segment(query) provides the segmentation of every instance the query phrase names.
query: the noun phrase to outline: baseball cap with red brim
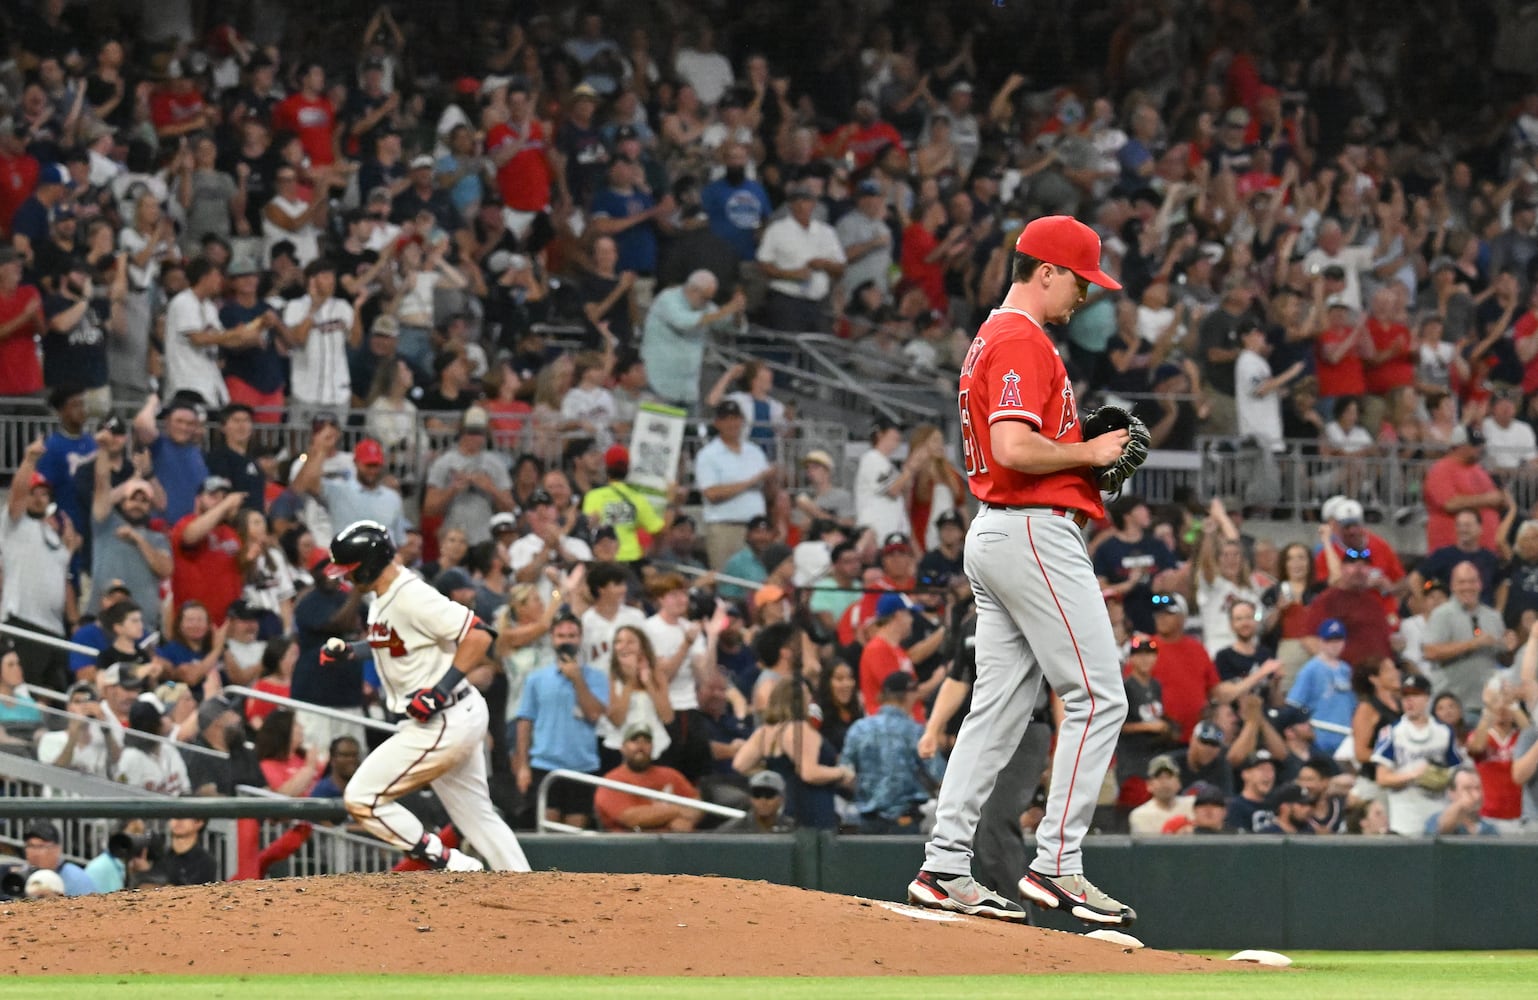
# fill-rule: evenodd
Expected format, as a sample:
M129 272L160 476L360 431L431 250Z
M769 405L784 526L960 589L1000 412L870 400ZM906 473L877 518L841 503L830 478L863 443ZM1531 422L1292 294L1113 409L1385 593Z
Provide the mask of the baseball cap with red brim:
M1017 240L1015 248L1018 252L1056 266L1065 267L1089 282L1114 291L1123 288L1120 283L1103 272L1100 267L1101 239L1090 227L1069 216L1058 215L1038 218L1028 224Z

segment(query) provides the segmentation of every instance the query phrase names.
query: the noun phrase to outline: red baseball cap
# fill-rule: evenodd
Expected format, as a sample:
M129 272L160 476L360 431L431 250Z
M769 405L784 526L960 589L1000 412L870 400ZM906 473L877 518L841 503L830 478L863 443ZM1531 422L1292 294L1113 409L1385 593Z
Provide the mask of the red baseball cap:
M604 452L604 463L606 467L629 466L629 455L628 450L625 446L618 444L613 444Z
M1098 235L1088 226L1069 216L1058 215L1038 218L1029 223L1018 238L1015 249L1021 253L1050 264L1067 268L1083 279L1110 290L1118 290L1122 288L1120 283L1103 272L1100 267L1101 241Z
M364 438L355 446L353 453L356 465L384 465L384 455L381 445L373 439Z

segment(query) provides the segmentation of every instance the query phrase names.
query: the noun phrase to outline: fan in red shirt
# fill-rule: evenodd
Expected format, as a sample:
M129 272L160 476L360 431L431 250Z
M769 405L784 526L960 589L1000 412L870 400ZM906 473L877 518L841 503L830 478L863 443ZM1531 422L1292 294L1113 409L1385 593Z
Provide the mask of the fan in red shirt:
M1404 311L1400 285L1380 287L1372 296L1369 315L1365 325L1371 343L1362 368L1367 393L1386 396L1401 387L1413 385L1415 376L1414 339L1409 328L1399 315Z
M26 153L25 144L12 133L0 133L0 235L9 236L11 221L17 209L33 192L39 175L40 167L38 161Z
M1483 709L1476 727L1466 738L1467 748L1479 774L1485 792L1480 816L1503 826L1502 833L1515 832L1522 815L1522 786L1516 783L1513 776L1513 762L1520 732L1516 689L1509 683L1493 678L1483 691Z
M307 66L301 79L301 91L288 97L278 104L273 113L273 131L288 131L297 134L312 167L331 165L336 160L335 110L330 101L324 96L326 83L325 72L320 64L312 63Z
M551 148L548 144L543 123L533 116L527 90L520 84L513 84L507 90L508 120L492 126L486 137L486 152L497 166L497 184L504 205L516 211L539 212L549 207L551 186L554 175L550 160Z
M856 103L854 111L855 120L822 137L819 146L818 155L823 158L841 159L847 155L853 156L855 170L862 170L870 166L881 152L889 146L904 148L900 133L890 124L879 119L877 104L865 97Z
M1367 392L1361 352L1368 343L1365 325L1354 323L1351 308L1342 298L1334 297L1328 303L1324 324L1315 341L1316 369L1320 399L1330 399L1345 396L1359 396Z
M1538 394L1538 284L1535 285L1529 296L1528 307L1512 325L1511 332L1515 353L1524 366L1521 388L1524 397Z
M611 831L661 832L688 832L693 830L703 816L699 810L607 788L599 788L594 796L595 811L604 828ZM672 768L655 764L652 757L652 733L648 722L630 722L622 733L623 763L603 776L608 780L696 800L700 798L698 790L683 774Z
M244 584L243 574L238 563L240 540L232 524L245 498L244 493L230 492L231 483L223 477L211 476L204 482L196 500L194 512L183 517L173 528L170 536L173 556L172 590L176 611L188 601L196 599L206 607L211 622L217 626L224 622L229 606L240 597Z
M877 617L877 606L885 591L911 593L917 586L913 548L909 537L896 531L884 537L879 558L880 574L872 583L865 594L847 608L837 623L837 640L840 645L849 646L857 643L862 626Z
M914 665L900 643L911 633L912 611L903 595L895 593L881 595L875 614L876 630L863 649L859 665L861 696L868 716L876 714L882 705L882 685L891 674L901 672L916 676ZM945 672L937 670L928 683L918 686L919 700L913 705L913 717L922 723L926 716L923 702L944 678Z
M1425 474L1422 491L1427 514L1426 537L1426 553L1456 543L1455 519L1458 511L1470 509L1479 513L1482 525L1480 546L1496 550L1500 515L1505 506L1505 495L1480 463L1485 441L1480 427L1469 425L1454 429L1449 453L1432 464Z
M40 294L33 285L21 285L22 265L19 254L10 246L0 246L0 396L20 396L40 392L44 385L34 337L44 331L44 313Z
M1153 668L1153 676L1161 686L1165 718L1180 726L1181 742L1187 742L1222 683L1214 663L1200 640L1185 633L1187 604L1181 595L1155 594L1155 626L1158 642L1158 655Z
M1369 583L1377 592L1387 614L1397 614L1399 599L1399 584L1405 577L1404 567L1393 547L1383 538L1365 527L1363 507L1360 502L1344 496L1336 496L1325 501L1320 510L1321 517L1328 529L1327 544L1332 547L1343 565L1348 555L1355 553L1365 555L1369 568ZM1315 578L1322 581L1330 582L1329 564L1322 545L1314 557Z
M949 305L944 285L945 271L950 258L958 248L957 238L965 234L965 227L955 227L942 241L937 234L948 218L945 205L937 198L921 205L914 220L903 231L900 263L903 281L924 291L931 309L945 311Z
M1391 637L1394 627L1391 623L1390 614L1379 601L1366 599L1369 595L1378 596L1370 587L1372 568L1365 553L1360 550L1348 551L1343 558L1338 582L1317 595L1307 607L1307 633L1316 635L1320 627L1330 619L1338 619L1346 630L1346 641L1340 657L1348 663L1378 662L1392 654Z
M168 84L152 93L150 103L151 119L158 137L165 139L177 138L209 127L212 123L211 111L197 87L194 79L184 74L178 61L173 60L167 71Z

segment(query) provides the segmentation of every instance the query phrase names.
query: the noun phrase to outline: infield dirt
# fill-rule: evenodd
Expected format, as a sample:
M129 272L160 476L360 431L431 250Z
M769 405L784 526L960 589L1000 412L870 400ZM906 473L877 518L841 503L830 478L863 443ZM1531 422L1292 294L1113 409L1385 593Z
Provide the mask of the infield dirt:
M433 872L253 881L6 904L0 910L1 969L6 975L145 973L247 974L359 972L686 976L799 976L941 975L1094 972L1153 973L1232 971L1229 964L1167 952L1133 950L1071 934L769 884L708 877L592 874L453 874Z

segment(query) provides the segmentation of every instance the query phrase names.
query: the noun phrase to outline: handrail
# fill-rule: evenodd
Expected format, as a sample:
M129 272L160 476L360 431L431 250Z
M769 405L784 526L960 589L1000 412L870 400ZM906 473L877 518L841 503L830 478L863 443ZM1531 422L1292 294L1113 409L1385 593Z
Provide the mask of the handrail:
M94 656L100 653L100 649L73 642L68 640L9 624L0 623L0 633L20 637L32 642L65 650L71 652Z
M101 728L106 739L118 737L120 741L128 736L158 744L168 744L179 752L191 752L223 760L229 760L229 753L159 735L131 729L118 723L109 723L103 720L89 718L61 709L39 704L34 700L32 704L44 716L69 723L79 721ZM0 695L0 702L14 704L16 700L12 696ZM30 686L26 686L30 694Z
M242 818L305 819L326 822L342 821L349 817L341 799L284 798L280 801L257 798L222 797L182 797L160 796L153 798L0 798L0 818L170 819L181 818L229 819Z
M632 785L606 778L566 769L551 770L542 780L537 793L537 828L541 833L553 828L545 818L549 787L555 780L569 780L681 806L729 819L738 819L747 815L746 811L725 806ZM563 831L571 829L565 824L558 824Z
M258 691L239 685L224 686L224 692L258 700L352 724L357 724L374 731L393 734L399 731L399 726L382 722L360 715L356 715L327 706L322 706L276 694Z

